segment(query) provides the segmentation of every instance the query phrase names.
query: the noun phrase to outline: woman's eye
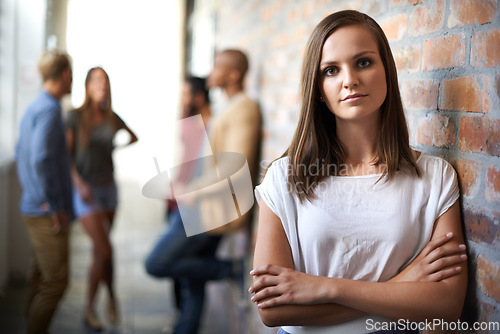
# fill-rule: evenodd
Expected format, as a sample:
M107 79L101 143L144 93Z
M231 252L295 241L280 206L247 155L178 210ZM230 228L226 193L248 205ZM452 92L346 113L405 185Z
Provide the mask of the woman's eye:
M371 64L371 61L367 59L363 59L358 62L358 66L362 68L367 67Z
M325 71L323 71L325 75L330 76L334 75L338 73L338 69L337 68L329 67L325 69L323 70Z

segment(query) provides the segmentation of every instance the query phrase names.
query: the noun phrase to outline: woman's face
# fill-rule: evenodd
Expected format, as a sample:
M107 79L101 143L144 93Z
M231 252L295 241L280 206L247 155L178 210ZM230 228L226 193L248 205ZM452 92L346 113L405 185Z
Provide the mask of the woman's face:
M367 28L361 25L353 25L340 28L327 38L323 46L319 70L319 83L322 100L335 115L338 120L354 121L365 120L371 116L377 116L381 106L387 96L387 86L384 66L381 59L375 39Z
M109 94L109 83L107 77L105 73L102 69L94 69L91 74L88 84L87 91L92 101L99 103L103 101L108 98Z

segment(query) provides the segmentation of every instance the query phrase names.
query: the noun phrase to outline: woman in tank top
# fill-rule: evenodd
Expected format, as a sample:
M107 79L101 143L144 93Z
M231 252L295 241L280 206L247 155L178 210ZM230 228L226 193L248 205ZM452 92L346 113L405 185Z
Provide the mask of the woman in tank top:
M84 315L85 322L92 328L100 331L104 326L96 312L95 299L100 282L103 282L108 293L107 316L109 323L116 326L119 322L118 308L113 283L113 255L110 234L118 202L112 155L114 148L114 137L118 130L123 129L129 133L130 137L128 145L137 141L137 136L112 109L110 84L108 75L100 66L89 69L85 82L86 93L84 102L80 108L70 111L66 119L67 131L67 141L72 163L72 176L74 188L73 199L75 214L92 241L93 248L92 261L88 278L87 304Z

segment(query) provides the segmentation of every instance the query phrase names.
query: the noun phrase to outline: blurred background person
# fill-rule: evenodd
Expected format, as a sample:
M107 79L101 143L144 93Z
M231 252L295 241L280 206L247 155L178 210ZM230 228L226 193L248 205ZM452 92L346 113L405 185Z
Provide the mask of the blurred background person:
M181 284L180 316L174 330L174 334L198 334L205 296L205 286L208 281L216 280L231 279L243 284L243 278L246 272L243 259L220 259L215 256L222 237L226 234L249 226L251 211L234 221L215 230L187 237L180 212L171 217L169 229L156 245L145 262L146 271L151 275L159 278L170 277ZM209 122L209 143L204 144L204 154L209 146L212 152L234 152L242 154L247 160L252 175L255 179L261 135L261 115L258 105L244 93L243 85L248 66L248 60L245 54L239 50L226 50L216 55L214 67L207 80L207 88L220 87L225 93L228 99L225 108ZM205 184L207 179L211 179L207 167L212 169L213 165L208 166L198 164L195 170L200 170L201 174L195 173L195 178L186 185L173 184L177 189L185 187L186 193L193 189L200 189L199 184ZM201 209L198 213L203 221L205 213ZM218 169L222 168L219 160Z
M212 114L210 107L209 93L206 87L206 79L188 75L182 85L181 92L181 101L182 113L181 118L183 119L198 115L202 117L203 123L205 127L199 128L199 123L189 122L181 122L181 138L182 151L181 162L188 161L190 156L193 156L193 152L200 155L203 146L207 124ZM187 164L185 168L180 169L179 173L176 177L174 184L186 184L191 180L194 175L196 164ZM179 211L177 203L173 198L167 201L167 222L179 219ZM181 298L180 294L181 290L179 281L174 278L174 294L176 307L180 310Z
M27 319L27 333L48 333L51 321L59 302L65 291L68 281L68 221L73 218L73 210L71 198L71 188L70 165L66 144L60 101L64 95L71 93L72 81L72 69L69 57L65 52L52 50L43 52L39 59L38 68L43 80L43 90L28 108L22 119L20 126L20 134L16 147L16 154L18 174L23 190L20 206L24 222L27 228L33 249L32 256L32 268L28 286L26 311Z
M76 215L84 229L91 239L93 247L93 255L88 278L88 286L87 303L84 315L85 322L92 328L98 330L103 328L103 324L95 312L95 299L100 281L105 284L108 294L107 316L110 323L115 326L119 321L118 307L113 284L113 266L112 247L110 239L110 233L118 201L117 188L113 173L112 153L114 148L114 137L118 130L123 129L130 133L129 145L137 141L137 136L112 109L110 82L107 73L101 67L94 67L88 71L85 83L86 94L83 104L80 108L70 111L67 118L67 133L68 148L72 161L71 171L74 185L73 200Z
M182 85L181 92L181 101L182 112L181 119L183 119L198 115L202 117L203 123L206 127L211 115L210 103L208 90L206 87L206 79L188 75ZM188 161L189 157L193 156L193 152L201 153L204 138L205 128L198 129L192 122L181 122L180 136L182 148L181 157L182 162ZM181 169L179 173L176 177L175 183L187 184L192 179L195 165L190 163L186 168ZM167 200L167 219L170 214L175 213L178 209L176 200Z
M180 136L182 148L180 162L190 161L192 157L201 155L206 138L206 128L211 116L210 100L205 78L187 76L182 85L180 99L182 110L181 119L186 119L193 116L201 115L202 123L188 120L180 122ZM151 275L157 277L169 277L173 278L175 304L178 310L182 310L182 285L181 280L174 272L170 275L164 275L165 271L173 268L165 268L173 257L177 257L180 253L187 257L192 251L192 245L186 237L180 213L175 199L167 200L167 221L169 225L165 233L156 244L146 260L146 271ZM195 176L200 174L199 166L194 163L184 164L175 177L173 183L174 187L185 187ZM171 332L170 328L166 327L163 332Z

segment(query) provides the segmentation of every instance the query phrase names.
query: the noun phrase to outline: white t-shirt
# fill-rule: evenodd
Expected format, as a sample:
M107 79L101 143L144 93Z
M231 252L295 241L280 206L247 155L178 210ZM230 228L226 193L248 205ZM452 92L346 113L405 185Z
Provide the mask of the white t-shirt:
M270 166L262 183L257 187L255 192L258 203L262 199L271 210L280 218L292 252L295 270L313 275L369 281L386 281L394 276L409 263L429 242L435 221L454 204L459 197L459 191L455 172L452 166L443 159L422 153L417 161L423 175L419 178L409 172L398 172L391 182L378 181L381 174L358 176L331 176L322 181L314 192L319 197L311 202L304 200L301 205L297 196L288 190L288 174L291 170L287 158L278 159ZM369 316L338 325L325 327L287 326L282 328L291 334L306 333L355 333L367 332L367 319L371 321L391 321L377 316Z

